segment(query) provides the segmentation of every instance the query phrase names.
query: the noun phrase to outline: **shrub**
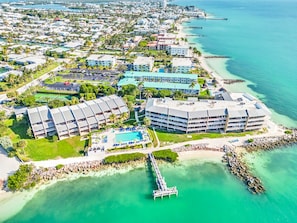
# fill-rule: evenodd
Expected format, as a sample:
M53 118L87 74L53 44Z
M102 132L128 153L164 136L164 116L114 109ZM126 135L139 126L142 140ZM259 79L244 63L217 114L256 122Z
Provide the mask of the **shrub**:
M114 155L106 157L103 161L104 164L123 163L127 163L125 162L140 160L144 158L145 156L144 154L140 153L132 153L128 154Z
M153 153L152 153L156 159L161 159L169 162L173 162L177 160L178 154L169 149L165 150L154 151Z
M8 177L8 180L7 185L10 190L15 191L21 190L24 189L28 189L34 186L35 186L36 182L30 182L29 179L31 173L33 169L33 166L31 165L25 164L27 165L21 165L17 171L12 175Z
M4 136L0 138L0 145L8 152L12 150L13 149L13 145L11 140L10 137L6 136Z
M21 140L17 143L17 147L21 148L25 148L27 145L27 141L25 140Z
M64 165L63 164L60 164L56 165L55 169L56 167L56 170L58 170L64 167Z
M247 142L249 143L251 143L255 140L253 139L248 139Z
M292 134L292 130L285 130L285 132L283 133L288 134Z

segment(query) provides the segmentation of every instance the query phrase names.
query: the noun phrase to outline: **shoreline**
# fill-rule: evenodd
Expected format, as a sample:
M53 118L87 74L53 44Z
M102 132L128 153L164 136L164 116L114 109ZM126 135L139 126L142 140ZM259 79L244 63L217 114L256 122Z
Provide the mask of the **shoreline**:
M130 165L129 163L126 167L120 165L119 168L112 166L96 171L88 171L81 173L72 173L68 175L65 175L61 178L48 180L30 191L16 192L17 193L2 191L0 189L0 221L2 221L3 216L7 217L6 219L19 212L23 208L25 204L33 198L35 194L42 190L59 182L76 180L81 177L85 177L96 176L100 177L114 174L125 173L137 168L141 168L141 165ZM239 137L235 137L212 139L205 139L185 142L181 144L189 144L194 145L198 143L207 143L209 148L215 148L222 147L225 143L234 145L236 147L244 145L244 141L250 138L257 138L259 139L266 135L269 137L274 136L282 136L284 135L282 127L271 121L271 126L274 126L273 132L266 133L261 135ZM217 151L197 150L191 150L189 151L179 151L179 162L191 160L196 160L200 162L219 162L221 163L224 152ZM37 162L31 162L38 167L53 167L64 162L65 165L73 164L77 164L81 162L85 162L100 161L103 156L93 156L89 157L84 157L72 158L57 160L43 161ZM213 77L218 81L217 88L224 88L228 89L225 85L222 77L208 65L206 57L202 56L194 56L200 61L200 66L204 69ZM184 32L182 24L177 24L180 27L178 37L186 37L186 33ZM174 150L174 147L179 146L179 145L170 145L163 147L157 148L158 150L162 149L171 148ZM14 212L9 216L4 215L2 214L13 210ZM235 143L229 143L234 139L239 139L239 141ZM19 206L14 210L16 202ZM131 150L126 153L135 152ZM111 153L105 155L115 155ZM148 151L141 150L141 152L146 152Z
M60 178L53 179L39 183L36 187L29 190L15 192L0 190L0 222L4 221L10 218L19 212L37 193L46 189L51 186L55 185L56 183L73 181L83 177L101 177L108 176L116 174L123 174L136 169L141 168L145 168L146 164L146 160L140 161L131 162L121 165L113 165L103 166L102 170L96 171L90 171L79 173L72 173L64 175ZM188 151L178 152L179 156L177 163L188 162L186 161L196 160L200 162L210 162L221 163L224 152L197 150L195 151Z
M265 98L265 95L255 91L248 86L251 85L256 85L248 79L244 77L240 77L232 73L226 68L227 62L231 58L209 59L205 58L205 56L221 56L204 51L201 44L197 41L193 41L193 45L201 52L201 56L196 56L199 62L201 67L207 71L210 75L218 81L217 85L217 89L223 88L232 93L240 92L244 91L250 94L254 97L261 101ZM283 125L289 128L297 128L297 122L291 118L282 114L278 113L272 108L268 107L268 108L271 113L271 120L278 125ZM185 31L186 24L185 26L184 22L187 21L195 19L193 18L188 18L179 24L181 35L187 38L191 39L190 35L191 36L196 34L190 31ZM237 80L244 80L241 83L227 84L224 83L224 79ZM214 63L209 61L214 60ZM189 37L186 36L189 35Z

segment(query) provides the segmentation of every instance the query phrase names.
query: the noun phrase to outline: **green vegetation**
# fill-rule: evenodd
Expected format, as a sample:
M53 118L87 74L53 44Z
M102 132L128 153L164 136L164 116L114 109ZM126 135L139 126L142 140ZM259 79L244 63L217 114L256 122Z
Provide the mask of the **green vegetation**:
M63 164L59 164L57 165L56 166L56 170L58 170L64 167L64 165Z
M249 143L251 143L255 140L251 138L246 141Z
M163 146L167 144L168 143L177 143L195 140L198 140L206 138L214 138L233 137L239 137L253 134L253 132L249 132L229 133L193 133L189 134L179 133L170 133L158 130L159 131L156 130L157 135L160 142L160 145Z
M292 130L285 130L285 132L283 133L288 134L292 134Z
M152 153L156 159L159 159L164 160L170 162L175 162L177 160L178 154L169 149L165 149L167 150L163 150L155 151Z
M65 140L55 141L52 137L51 139L45 138L36 140L34 139L28 139L27 141L28 145L27 146L24 150L26 158L27 157L35 161L42 160L61 158L73 157L82 156L85 147L87 142L87 140L80 141L80 136L75 136L75 137L64 139Z
M38 179L30 180L30 176L32 172L33 168L33 166L31 165L25 164L27 165L21 165L19 169L12 175L8 177L8 180L7 185L10 190L14 191L18 191L24 189L28 189L34 187Z
M36 79L45 74L49 72L59 66L59 63L57 62L53 62L53 63L40 70L33 73L34 80L35 79Z
M205 90L200 92L199 95L200 96L210 96L210 93L208 89Z
M50 61L47 61L43 66L39 66L36 71L26 70L26 68L23 72L23 75L17 76L19 75L11 74L7 77L6 77L4 82L0 82L0 91L7 92L5 93L11 92L15 92L17 88L21 87L28 83L34 79L36 79L45 74L49 72L59 66L59 63Z
M132 161L140 160L145 158L145 154L141 153L131 153L129 154L114 155L106 157L103 161L104 164L123 163L124 163Z
M54 77L46 79L44 82L46 84L53 84L59 82L63 82L63 78L60 76L54 76Z
M15 146L13 147L16 149L16 153L23 161L34 160L34 161L61 158L73 157L82 156L84 149L87 145L87 140L81 141L80 136L77 136L59 141L56 140L58 136L53 136L49 138L37 139L32 139L27 135L27 131L29 127L26 118L21 120L9 119L5 121L6 128L3 134L9 136ZM22 142L18 147L21 141L25 141L26 143ZM20 146L24 145L24 147Z
M158 145L158 141L155 135L153 130L149 128L146 130L148 130L148 134L149 134L151 141L152 139L153 147L157 147Z

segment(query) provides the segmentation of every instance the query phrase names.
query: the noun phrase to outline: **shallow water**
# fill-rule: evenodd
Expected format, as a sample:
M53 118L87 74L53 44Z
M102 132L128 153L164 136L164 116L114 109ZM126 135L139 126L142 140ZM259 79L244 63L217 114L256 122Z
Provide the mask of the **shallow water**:
M234 91L248 91L262 100L267 106L273 110L273 119L278 123L293 127L297 127L297 93L296 89L297 83L297 68L295 59L297 55L297 30L295 27L297 23L297 15L295 11L297 7L297 0L259 0L244 1L232 0L200 0L198 6L217 17L227 17L228 21L214 20L202 20L194 19L185 26L202 26L204 29L185 29L192 34L201 34L206 36L199 38L190 38L190 42L199 42L199 46L205 54L210 54L230 56L231 58L225 64L225 60L217 59L208 59L208 63L216 70L218 74L227 78L239 78L247 80L246 84L237 85L230 85L228 88ZM197 1L174 1L174 3L198 5Z
M248 192L244 184L228 173L224 165L220 163L189 161L176 165L161 165L161 171L166 179L168 186L178 186L179 196L175 197L153 200L152 191L155 187L154 177L150 169L146 168L137 169L127 173L101 177L87 177L67 182L60 182L36 194L32 200L26 204L23 210L6 222L134 222L138 221L145 222L227 222L235 220L239 222L294 222L297 217L295 210L297 203L295 186L297 182L297 174L294 170L297 163L297 147L265 153L256 156L251 155L248 159L254 173L262 179L267 191L262 195L253 195Z
M176 186L179 190L179 196L154 201L151 196L152 191L155 186L154 179L151 172L146 168L138 169L127 173L101 177L89 177L67 182L60 182L36 194L32 200L26 204L22 211L6 222L172 222L256 222L296 222L297 216L297 194L296 190L297 180L296 168L297 164L297 145L286 149L250 155L247 158L252 170L263 182L267 192L262 195L251 195L246 189L245 185L229 174L222 163L202 163L191 161L174 166L168 165L161 166L161 172L165 176L168 186ZM227 55L233 57L225 64L219 60L213 60L209 63L222 75L229 77L233 75L248 80L247 85L239 87L234 85L229 87L240 90L245 89L263 100L270 108L274 110L273 117L277 122L290 126L297 126L297 107L296 92L297 80L296 76L297 70L295 63L297 48L296 40L297 34L297 15L295 11L297 4L296 0L287 1L273 0L260 1L212 0L200 0L198 6L219 17L228 17L228 21L203 21L195 20L187 25L203 26L203 30L192 30L192 32L206 35L205 38L193 39L199 42L204 52L221 55ZM184 1L180 0L173 3L196 5L197 1Z

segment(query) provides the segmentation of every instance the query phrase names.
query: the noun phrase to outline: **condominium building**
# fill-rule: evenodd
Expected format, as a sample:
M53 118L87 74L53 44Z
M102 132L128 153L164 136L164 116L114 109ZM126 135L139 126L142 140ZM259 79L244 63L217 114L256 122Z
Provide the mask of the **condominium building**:
M167 53L168 51L169 55L174 56L182 56L187 57L189 54L189 46L187 45L171 45L167 47Z
M74 105L51 109L46 106L28 109L27 111L31 127L35 138L43 138L57 134L60 139L64 139L72 136L89 134L91 131L99 129L102 125L106 125L111 123L109 116L114 113L118 118L124 113L128 113L129 111L123 99L115 95L112 95Z
M159 90L163 89L167 89L171 91L175 91L179 90L187 94L198 94L200 90L200 86L197 84L190 88L191 83L197 83L197 79L197 75L190 74L176 73L165 73L143 72L134 72L128 71L124 73L124 78L120 80L117 84L119 88L125 85L132 84L137 86L140 82L144 82L143 83L144 88L155 88Z
M172 72L175 73L189 73L192 68L192 62L190 58L173 58L172 61Z
M187 133L196 132L237 132L257 130L261 129L263 126L268 113L261 103L246 98L242 100L226 101L210 100L212 101L177 101L170 99L161 99L151 98L147 100L145 116L151 120L151 126L168 131L174 131Z
M116 58L114 56L110 55L98 55L92 54L86 59L88 67L89 66L97 66L112 67L114 66L116 62Z
M150 72L153 68L154 63L154 59L151 57L146 57L138 56L133 63L133 70L136 71L143 71Z

